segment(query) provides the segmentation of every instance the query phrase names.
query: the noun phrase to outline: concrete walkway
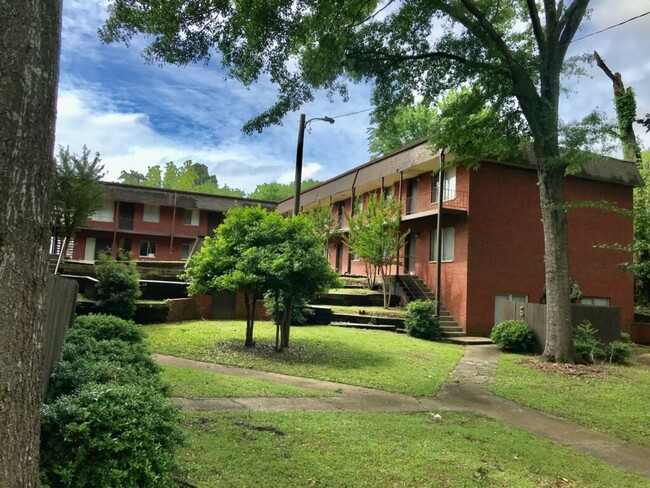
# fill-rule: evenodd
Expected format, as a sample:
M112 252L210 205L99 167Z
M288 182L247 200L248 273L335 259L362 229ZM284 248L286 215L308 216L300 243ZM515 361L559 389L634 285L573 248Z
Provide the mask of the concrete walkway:
M188 410L208 411L221 410L306 411L421 412L466 411L478 413L504 423L532 432L626 470L650 478L650 448L631 444L596 432L573 423L515 403L492 394L483 388L494 383L498 362L499 349L493 345L467 346L465 353L450 376L450 381L444 384L435 398L416 398L406 395L337 383L193 361L169 356L157 355L153 356L159 363L196 369L319 390L337 394L331 397L261 398L173 398L175 403Z

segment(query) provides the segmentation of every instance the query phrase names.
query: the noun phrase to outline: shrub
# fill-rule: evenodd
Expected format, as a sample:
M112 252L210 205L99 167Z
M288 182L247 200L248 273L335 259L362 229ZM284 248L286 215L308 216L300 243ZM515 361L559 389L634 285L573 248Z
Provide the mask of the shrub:
M308 301L303 298L299 298L294 301L291 314L291 324L299 326L306 325L314 315L314 311L308 306ZM280 322L284 308L282 302L278 302L276 311L276 304L271 294L265 294L264 305L267 312L274 320L276 324Z
M440 327L438 318L434 314L434 305L431 301L425 300L416 300L409 303L407 307L405 322L405 329L411 336L430 340L435 339L440 337Z
M173 486L173 476L177 469L173 456L175 447L182 441L179 410L154 389L132 384L119 384L114 382L102 385L90 383L83 386L76 394L62 396L43 408L41 444L41 474L43 483L63 487L150 487Z
M102 252L96 265L96 269L98 282L95 287L95 293L99 307L102 312L126 319L131 319L135 314L136 307L135 302L141 295L139 284L139 277L133 261L116 261L106 254Z
M628 334L621 334L621 338L608 344L601 343L598 338L597 331L589 321L585 320L574 329L574 346L578 355L580 360L585 363L605 362L616 363L624 363L632 357L633 353L633 344Z
M507 320L496 325L493 329L491 335L491 340L505 351L516 352L529 352L533 350L535 345L534 335L531 328L526 322L518 320Z
M98 340L104 340L119 339L131 343L140 343L144 341L144 333L141 327L137 325L132 321L123 319L112 315L98 314L89 314L89 315L77 317L74 322L72 329L76 331L83 331Z

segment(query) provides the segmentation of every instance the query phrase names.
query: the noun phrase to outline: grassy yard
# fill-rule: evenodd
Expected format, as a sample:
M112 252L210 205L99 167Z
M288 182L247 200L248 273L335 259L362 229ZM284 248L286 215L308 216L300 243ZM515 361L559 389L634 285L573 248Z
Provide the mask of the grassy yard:
M473 414L445 413L441 422L433 421L430 414L274 413L194 413L184 415L188 442L181 452L181 459L189 469L190 482L201 487L294 487L298 486L339 487L537 487L559 488L624 486L629 488L648 486L648 481L538 437Z
M191 398L234 397L303 397L308 396L313 397L332 396L327 392L273 383L249 378L245 378L215 373L210 371L196 370L181 367L165 365L161 367L163 381L172 387L172 396Z
M248 349L243 346L245 325L240 321L221 322L188 322L150 326L145 326L149 345L154 352L201 361L237 366L381 389L418 396L433 396L463 354L463 347L447 344L430 342L392 333L339 328L327 326L293 327L291 331L291 348L280 354L274 353L275 326L269 322L258 322L255 326L256 347Z
M615 437L650 447L650 366L638 364L631 366L603 366L603 374L596 375L574 376L561 373L537 371L518 362L525 356L501 354L496 384L493 388L494 393L517 402L567 419Z
M379 306L348 306L328 305L327 307L336 313L357 314L362 310L369 316L406 318L406 309L399 307L386 308Z

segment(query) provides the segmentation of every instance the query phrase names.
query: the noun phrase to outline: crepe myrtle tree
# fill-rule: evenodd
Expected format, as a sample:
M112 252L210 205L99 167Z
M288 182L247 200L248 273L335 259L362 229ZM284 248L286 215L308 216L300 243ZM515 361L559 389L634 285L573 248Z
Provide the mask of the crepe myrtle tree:
M524 144L529 147L537 171L544 237L547 303L547 338L543 355L549 360L568 362L575 361L570 315L568 241L567 220L564 205L564 177L571 160L559 152L562 140L559 113L562 75L580 72L575 58L567 58L567 51L587 12L590 0L518 0L510 3L499 0L346 0L317 3L311 0L278 0L272 3L251 1L229 2L130 0L113 0L109 5L110 14L100 33L102 40L128 43L135 35L144 34L149 42L143 54L150 62L182 64L208 60L215 52L230 76L249 86L265 75L279 88L276 103L246 123L243 130L248 133L282 122L284 115L315 99L317 89L347 98L347 83L371 80L375 110L389 114L400 106L411 104L417 94L425 104L434 104L444 92L470 87L472 96L459 99L461 126L450 126L447 132L457 136L438 142L462 157L504 157ZM499 138L485 139L486 134L493 135L485 121L499 121ZM469 142L461 134L469 127L480 129ZM484 113L475 121L473 110L479 107Z

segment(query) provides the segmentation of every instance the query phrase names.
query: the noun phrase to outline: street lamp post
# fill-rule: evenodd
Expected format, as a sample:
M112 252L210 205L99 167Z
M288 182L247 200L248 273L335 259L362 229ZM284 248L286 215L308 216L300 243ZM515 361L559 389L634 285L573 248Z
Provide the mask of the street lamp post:
M318 120L324 121L332 124L336 121L331 117L313 118L305 121L305 114L300 114L300 123L298 136L296 157L295 178L294 206L293 215L297 215L300 210L301 180L302 176L303 149L304 145L304 132L307 125L313 121Z

